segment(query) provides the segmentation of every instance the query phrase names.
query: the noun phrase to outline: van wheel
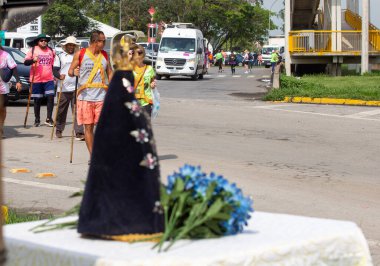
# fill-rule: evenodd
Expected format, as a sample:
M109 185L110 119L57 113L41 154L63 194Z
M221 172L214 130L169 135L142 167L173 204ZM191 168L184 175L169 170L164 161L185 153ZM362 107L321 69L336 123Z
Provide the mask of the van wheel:
M193 80L197 80L199 76L198 73L198 69L196 69L195 74L191 76L192 81Z
M191 77L192 80L197 80L199 75L197 74L193 75Z
M199 74L198 78L201 79L205 78L204 77L203 74Z
M168 75L165 76L166 79L170 79L170 76Z
M156 78L157 80L161 80L162 76L158 74L156 74Z

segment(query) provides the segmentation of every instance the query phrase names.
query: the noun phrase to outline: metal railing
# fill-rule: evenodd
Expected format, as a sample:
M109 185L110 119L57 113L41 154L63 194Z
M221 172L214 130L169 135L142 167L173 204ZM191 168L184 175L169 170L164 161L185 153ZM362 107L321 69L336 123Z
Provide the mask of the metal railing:
M346 10L345 13L345 17L346 21L353 29L361 31L362 27L362 17L359 15L355 13L350 10ZM379 29L375 26L373 24L369 23L369 41L370 43L376 51L380 51L380 33Z
M315 53L319 54L334 53L338 54L340 53L359 54L361 50L362 31L358 30L332 31L320 30L316 31L308 30L302 31L293 31L289 32L289 51L292 53ZM369 52L380 52L380 30L371 30L369 36L370 41L369 48ZM339 42L334 40L340 40Z

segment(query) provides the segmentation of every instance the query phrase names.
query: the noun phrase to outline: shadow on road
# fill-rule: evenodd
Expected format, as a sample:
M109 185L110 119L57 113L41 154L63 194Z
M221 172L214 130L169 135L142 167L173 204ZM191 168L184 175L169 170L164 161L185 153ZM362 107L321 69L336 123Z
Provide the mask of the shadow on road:
M4 126L4 136L6 139L13 138L25 138L32 137L43 138L44 136L45 135L37 134L32 134L34 133L27 134L21 133L16 129L20 128L24 128L24 127L20 125L21 126ZM32 128L32 126L27 126L26 129L28 129Z

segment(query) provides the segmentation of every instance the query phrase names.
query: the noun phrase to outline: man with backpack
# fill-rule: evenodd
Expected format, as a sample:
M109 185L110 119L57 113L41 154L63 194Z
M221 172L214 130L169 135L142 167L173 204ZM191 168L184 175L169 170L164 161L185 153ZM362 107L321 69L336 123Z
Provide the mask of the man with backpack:
M75 88L75 84L76 78L68 76L68 71L70 67L74 57L75 52L79 49L79 45L76 38L72 36L68 36L62 44L63 52L58 55L60 62L60 70L61 80L57 87L63 90L58 92L62 95L59 97L58 107L58 111L56 125L56 138L62 138L62 133L65 127L68 109L70 105L74 112ZM74 128L77 140L84 140L84 132L83 125L78 126L76 119L74 122Z
M47 44L52 39L44 34L39 34L35 39L28 44L32 47L27 54L25 58L24 64L28 66L32 65L30 72L30 81L33 83L31 96L34 100L34 105L35 121L34 126L36 127L40 126L40 110L43 97L47 96L47 118L45 122L46 125L53 127L53 121L52 116L54 105L55 88L54 79L54 75L57 79L61 78L58 72L53 72L55 53Z
M68 74L71 77L77 76L79 80L77 95L77 119L78 125L84 125L85 140L88 150L91 156L94 136L94 128L99 119L104 100L108 86L106 83L106 74L109 82L112 78L112 70L109 62L107 53L103 49L105 45L106 38L103 32L98 30L96 30L91 33L90 42L90 47L82 49L76 53L69 69Z

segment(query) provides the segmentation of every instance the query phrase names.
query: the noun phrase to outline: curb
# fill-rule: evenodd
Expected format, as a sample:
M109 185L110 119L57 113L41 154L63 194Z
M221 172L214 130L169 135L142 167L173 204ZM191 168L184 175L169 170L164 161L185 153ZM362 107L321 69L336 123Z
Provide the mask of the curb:
M379 106L380 108L380 101L366 101L362 100L346 99L326 98L321 98L301 97L284 97L286 98L282 101L276 101L274 102L285 103L302 103L317 104L321 104L342 105L346 105L365 106Z

